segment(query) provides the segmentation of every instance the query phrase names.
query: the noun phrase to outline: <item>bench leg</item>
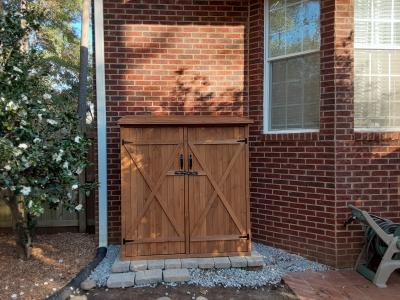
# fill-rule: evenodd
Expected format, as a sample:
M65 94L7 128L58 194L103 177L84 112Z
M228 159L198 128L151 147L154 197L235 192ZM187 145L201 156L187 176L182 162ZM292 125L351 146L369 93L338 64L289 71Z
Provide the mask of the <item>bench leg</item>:
M400 261L398 260L394 260L391 258L395 255L394 254L400 252L397 248L397 238L394 238L390 244L389 245L382 259L377 271L373 280L373 283L377 286L381 288L385 288L386 287L386 283L390 276L396 269L400 268Z

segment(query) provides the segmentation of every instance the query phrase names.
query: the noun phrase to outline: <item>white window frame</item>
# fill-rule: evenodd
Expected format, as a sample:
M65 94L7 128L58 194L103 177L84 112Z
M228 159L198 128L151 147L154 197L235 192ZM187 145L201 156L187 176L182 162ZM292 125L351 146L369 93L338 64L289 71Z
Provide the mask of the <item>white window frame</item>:
M392 46L386 45L377 44L371 45L365 45L355 42L353 46L355 50L400 50L400 46L390 45ZM354 124L354 132L395 132L400 131L400 127L387 128L373 127L355 127L355 121ZM392 1L391 18L390 17L391 23L391 40L393 44L394 38L394 32L393 28L395 23L394 14L394 1ZM374 17L374 3L372 0L372 14L371 18L360 18L359 21L386 21L386 19L378 18ZM389 82L389 90L390 92L391 82L390 80L391 76L391 70L389 70L389 75L388 74ZM354 21L354 25L356 20L355 16L356 10L354 5L354 11L353 15ZM373 36L373 27L372 25L371 35ZM389 69L391 64L389 62Z
M275 130L270 130L270 103L271 69L271 63L279 60L301 56L304 56L310 54L320 53L320 49L316 50L309 50L301 52L285 55L278 56L270 58L269 55L269 7L268 0L264 0L264 60L263 64L264 68L263 93L263 134L279 134L302 133L310 133L319 132L321 129L297 129Z

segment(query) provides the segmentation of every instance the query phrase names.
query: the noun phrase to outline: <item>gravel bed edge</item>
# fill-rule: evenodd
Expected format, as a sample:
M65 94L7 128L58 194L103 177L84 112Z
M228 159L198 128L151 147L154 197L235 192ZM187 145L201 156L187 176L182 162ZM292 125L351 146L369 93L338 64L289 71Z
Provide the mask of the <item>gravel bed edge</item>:
M105 257L107 253L107 247L99 247L96 252L96 255L92 261L88 265L81 269L79 273L72 279L62 288L45 299L49 300L64 300L70 297L74 290L80 288L80 284L84 281Z

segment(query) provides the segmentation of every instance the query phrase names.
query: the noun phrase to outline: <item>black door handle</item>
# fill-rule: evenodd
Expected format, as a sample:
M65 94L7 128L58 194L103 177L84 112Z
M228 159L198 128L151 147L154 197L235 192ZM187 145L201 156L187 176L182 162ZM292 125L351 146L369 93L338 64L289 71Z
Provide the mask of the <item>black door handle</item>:
M183 154L180 154L179 159L180 166L180 170L183 170L184 166L184 158Z
M193 166L193 157L191 153L189 156L189 171L191 171Z

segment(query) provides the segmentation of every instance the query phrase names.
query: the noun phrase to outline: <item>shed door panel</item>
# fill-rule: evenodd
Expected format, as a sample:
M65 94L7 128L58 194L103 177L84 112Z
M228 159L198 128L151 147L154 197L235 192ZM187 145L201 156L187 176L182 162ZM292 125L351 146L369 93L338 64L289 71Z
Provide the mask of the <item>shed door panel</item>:
M125 239L129 241L124 245L125 257L176 254L185 253L184 216L184 176L176 176L175 171L180 170L179 155L183 153L183 128L169 127L157 127L153 128L122 128L121 135L123 141L121 147L122 169L122 212L124 228L123 228Z
M244 252L248 251L248 241L245 237L248 233L248 210L247 201L248 197L247 184L247 167L246 163L247 147L241 140L247 136L245 127L197 127L188 129L188 154L193 156L193 171L198 171L198 176L188 176L189 210L190 254L213 253Z

